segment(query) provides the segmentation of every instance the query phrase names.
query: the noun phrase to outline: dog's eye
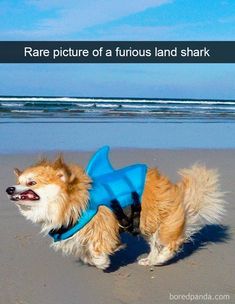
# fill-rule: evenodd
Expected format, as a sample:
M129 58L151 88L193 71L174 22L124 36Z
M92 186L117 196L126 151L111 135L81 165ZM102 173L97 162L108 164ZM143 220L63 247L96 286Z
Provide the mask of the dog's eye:
M36 184L36 182L34 181L29 181L28 183L27 181L27 186L32 186Z

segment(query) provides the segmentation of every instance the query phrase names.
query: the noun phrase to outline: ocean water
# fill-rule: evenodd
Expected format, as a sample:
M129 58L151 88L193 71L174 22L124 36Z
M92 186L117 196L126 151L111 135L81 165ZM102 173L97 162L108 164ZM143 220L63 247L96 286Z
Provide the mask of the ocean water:
M155 122L168 121L181 122L186 121L193 122L204 121L211 122L235 121L235 100L188 100L156 99L125 99L103 98L88 98L54 97L0 97L0 114L1 122L12 122L20 119L25 121L30 118L39 121L43 121L44 119L56 121L67 120L80 122L89 121L116 121L123 122L132 121L147 122L151 121Z
M18 153L33 152L93 150L103 145L108 145L112 147L165 149L206 148L212 149L227 148L235 149L235 100L183 100L161 99L132 99L86 98L56 97L0 97L0 153Z

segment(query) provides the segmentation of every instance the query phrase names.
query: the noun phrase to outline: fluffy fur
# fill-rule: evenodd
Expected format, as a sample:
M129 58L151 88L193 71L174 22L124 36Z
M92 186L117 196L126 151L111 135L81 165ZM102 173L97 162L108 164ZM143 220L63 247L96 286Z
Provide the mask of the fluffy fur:
M223 194L219 189L217 172L195 164L191 169L184 169L179 172L183 179L177 184L173 184L167 177L163 175L155 168L148 168L141 205L140 226L141 233L146 237L150 245L150 253L146 258L139 260L139 265L162 265L174 256L182 244L206 224L214 224L219 222L224 212L224 205ZM23 215L32 222L41 224L43 232L47 233L52 229L57 229L62 226L66 226L77 221L81 213L86 207L89 200L89 191L92 182L81 167L75 164L67 165L60 156L55 162L43 160L35 165L26 169L22 172L16 168L15 172L18 182L15 186L15 191L11 196L11 198L28 189L32 190L41 198L37 201L19 199L15 202ZM115 216L108 208L101 206L93 219L82 229L69 239L59 242L51 243L55 250L61 250L65 254L73 254L84 262L105 270L110 264L109 256L120 248L119 224Z

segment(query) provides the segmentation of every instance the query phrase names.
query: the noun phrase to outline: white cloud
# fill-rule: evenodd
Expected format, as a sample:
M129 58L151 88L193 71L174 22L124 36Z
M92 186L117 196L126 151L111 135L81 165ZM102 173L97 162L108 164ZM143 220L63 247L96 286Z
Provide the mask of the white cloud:
M63 0L55 1L57 0L26 0L27 5L33 5L42 11L45 10L55 10L58 16L57 18L47 19L40 19L34 27L28 31L20 32L25 36L39 37L43 38L47 37L49 38L61 36L65 36L70 34L77 33L87 28L110 22L132 14L135 14L143 11L149 8L155 7L172 2L174 0L99 0L101 1L93 0L73 0L69 1ZM21 34L17 30L15 32Z

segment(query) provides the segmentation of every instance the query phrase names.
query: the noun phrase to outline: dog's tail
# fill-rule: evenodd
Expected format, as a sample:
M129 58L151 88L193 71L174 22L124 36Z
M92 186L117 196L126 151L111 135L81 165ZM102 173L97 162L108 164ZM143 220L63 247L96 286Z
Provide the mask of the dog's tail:
M188 169L183 169L178 172L182 177L181 187L183 185L184 193L184 205L186 212L186 225L185 234L187 239L190 239L191 236L202 228L205 224L218 224L224 214L225 209L224 208L225 203L224 198L224 193L220 191L219 180L219 176L216 170L210 170L200 165L195 165Z

